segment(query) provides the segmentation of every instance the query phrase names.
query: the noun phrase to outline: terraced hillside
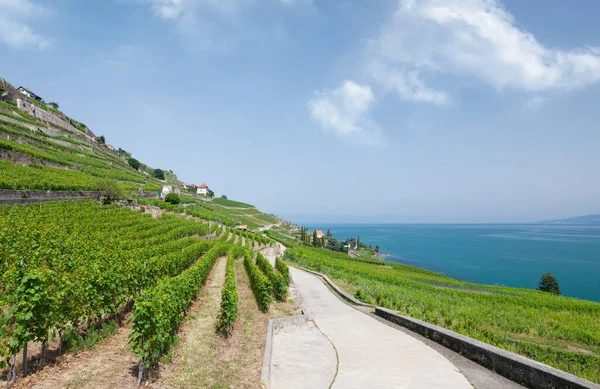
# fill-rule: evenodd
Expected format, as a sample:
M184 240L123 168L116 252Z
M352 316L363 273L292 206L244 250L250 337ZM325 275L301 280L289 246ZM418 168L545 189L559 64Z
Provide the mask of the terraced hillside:
M134 191L157 192L162 182L153 176L154 169L142 164L136 169L129 162L131 155L123 149L112 150L112 146L104 144L103 137L97 137L83 124L70 118L54 107L28 98L17 91L9 84L0 82L0 154L0 189L58 190L97 190L99 179L109 179L117 181L119 186L126 191ZM166 171L166 181L177 182L176 177Z
M263 283L260 290L249 283L265 271L274 274L270 267L247 274L243 263L254 263L257 251L270 248L274 241L259 232L241 231L230 227L245 224L250 228L268 227L278 222L277 218L261 213L253 205L221 199L212 203L213 199L189 193L180 197L181 203L174 205L152 197L163 185L178 186L182 184L172 172L162 170L165 179L155 178L155 169L136 160L124 150L107 145L104 137L98 137L84 124L65 115L55 106L30 99L0 79L0 192L26 194L36 190L55 195L69 191L98 191L108 196L107 183L127 198L139 197L139 204L124 202L108 205L87 199L76 201L52 201L30 205L13 204L12 199L2 198L10 205L0 205L0 378L11 387L52 387L136 388L143 379L157 380L157 370L165 371L159 385L170 387L191 387L201 381L212 387L248 387L257 385L262 355L261 348L269 319L294 313L294 305L288 301L265 301L264 293L271 293L270 282Z
M18 386L63 387L136 387L138 380L149 378L161 366L168 370L173 348L188 312L207 318L197 322L197 328L205 333L204 360L214 351L207 346L220 340L222 331L245 348L260 350L268 320L275 315L288 315L294 307L284 300L278 305L255 291L259 305L250 298L252 294L241 261L254 263L255 252L269 247L274 241L261 234L211 226L203 220L197 221L171 215L154 218L140 209L102 204L88 199L74 202L63 201L29 205L0 205L0 377ZM258 381L257 373L262 355L245 356L246 362L222 360L218 356L214 361L232 372L230 377L212 377L208 369L202 379L216 379L226 386L249 378ZM93 348L103 342L102 346L86 355L95 362L68 364L71 353ZM210 283L210 300L200 304L194 302L206 283ZM74 384L66 374L90 373L84 383ZM251 322L249 330L237 331L239 321ZM58 363L59 370L47 371L48 362ZM172 379L178 383L189 378L178 373ZM93 374L95 363L107 374ZM260 292L272 293L267 280ZM223 342L234 354L241 354L237 348ZM221 286L224 295L218 316ZM243 304L238 305L237 293L244 297ZM115 349L119 350L119 357L110 357ZM188 352L199 353L197 344ZM276 274L271 267L261 271ZM17 376L25 376L26 380L17 380ZM267 313L271 305L275 312Z

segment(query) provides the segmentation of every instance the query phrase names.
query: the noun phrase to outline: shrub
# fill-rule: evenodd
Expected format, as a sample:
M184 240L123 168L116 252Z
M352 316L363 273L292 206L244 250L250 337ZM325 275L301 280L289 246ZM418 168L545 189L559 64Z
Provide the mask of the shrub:
M290 275L288 265L279 258L281 257L276 257L275 264L276 268L283 277L287 285L289 285L290 281Z
M173 205L176 205L180 203L180 197L175 193L168 193L166 196L164 201Z
M102 179L97 182L98 189L104 196L104 201L103 199L104 204L109 204L115 201L119 200L123 198L123 194L121 189L116 181L108 179Z
M553 294L560 295L561 293L558 281L551 273L546 273L542 275L541 280L538 285L538 290L545 292L548 292Z
M236 290L235 267L235 259L245 254L244 251L240 246L233 246L229 251L228 255L226 273L226 279L225 284L222 290L221 308L221 312L218 318L217 326L217 330L227 337L231 335L234 323L237 317L238 311L238 298Z
M153 176L158 179L162 180L166 179L165 178L164 172L160 169L155 169L153 173Z
M256 263L258 267L264 274L269 280L272 286L274 297L279 301L285 301L287 297L287 284L281 273L277 273L265 257L259 252L257 255Z
M267 312L272 301L272 286L269 280L260 270L253 261L251 252L247 250L244 260L244 266L250 281L251 287L259 308L263 312Z
M137 159L130 157L128 160L129 165L134 169L136 170L139 169L140 165L140 163Z

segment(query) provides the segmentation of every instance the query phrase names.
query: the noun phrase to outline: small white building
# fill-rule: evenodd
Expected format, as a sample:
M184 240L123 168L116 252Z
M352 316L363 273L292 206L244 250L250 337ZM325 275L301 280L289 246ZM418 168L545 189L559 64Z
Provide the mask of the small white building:
M208 195L208 187L205 182L201 185L197 186L197 194Z
M161 197L164 198L170 193L173 191L173 187L171 186L162 186L161 191Z
M316 230L316 236L319 240L320 239L324 237L323 231L321 230Z
M24 87L20 86L17 90L22 94L30 98L38 101L42 101L43 100L42 97L39 96L30 90Z

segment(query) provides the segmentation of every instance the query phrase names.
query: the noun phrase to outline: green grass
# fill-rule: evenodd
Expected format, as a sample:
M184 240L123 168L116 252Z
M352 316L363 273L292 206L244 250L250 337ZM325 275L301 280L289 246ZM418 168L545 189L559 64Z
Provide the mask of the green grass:
M213 200L213 202L217 204L229 207L246 208L254 208L254 206L246 203L231 200L227 199L218 198Z
M253 215L253 217L260 220L265 222L269 224L276 224L278 221L278 219L272 216L265 214L259 214L257 215Z
M463 282L435 273L406 265L387 263L383 266L375 266L366 261L354 260L342 254L319 249L298 246L286 251L286 258L303 266L326 274L333 279L345 280L365 302L371 302L398 312L448 329L538 361L598 383L600 382L600 303L558 296L533 290L485 285Z

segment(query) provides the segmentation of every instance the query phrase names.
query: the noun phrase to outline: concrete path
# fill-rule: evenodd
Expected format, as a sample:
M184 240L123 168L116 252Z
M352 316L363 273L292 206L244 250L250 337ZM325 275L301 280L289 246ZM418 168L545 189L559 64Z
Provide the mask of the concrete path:
M328 388L335 377L337 365L337 359L335 351L332 345L327 339L316 327L313 320L303 322L286 324L274 330L271 363L271 388Z
M338 298L316 276L290 267L292 277L306 312L314 321L322 333L333 343L338 355L338 372L332 387L341 389L364 388L382 388L431 389L437 388L452 389L472 389L472 385L449 360L425 344L345 304Z

